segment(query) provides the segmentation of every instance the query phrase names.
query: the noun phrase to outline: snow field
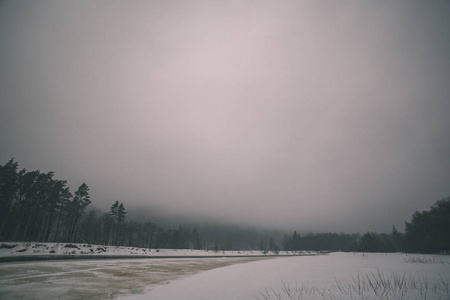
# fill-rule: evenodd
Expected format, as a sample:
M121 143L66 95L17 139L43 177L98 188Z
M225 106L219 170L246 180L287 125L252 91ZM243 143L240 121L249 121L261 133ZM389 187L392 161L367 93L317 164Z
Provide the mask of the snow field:
M154 299L178 299L189 300L214 299L218 300L243 299L303 299L308 300L337 299L392 299L396 300L423 299L450 299L449 287L450 277L450 258L446 256L439 256L434 263L417 263L407 260L412 257L429 259L434 256L395 254L332 253L322 256L286 257L229 266L208 271L161 286L157 286L145 294L131 296L123 298L129 300ZM399 289L395 290L396 280L404 277L410 282ZM374 283L386 284L385 288L370 288L369 278ZM360 286L358 291L358 277Z

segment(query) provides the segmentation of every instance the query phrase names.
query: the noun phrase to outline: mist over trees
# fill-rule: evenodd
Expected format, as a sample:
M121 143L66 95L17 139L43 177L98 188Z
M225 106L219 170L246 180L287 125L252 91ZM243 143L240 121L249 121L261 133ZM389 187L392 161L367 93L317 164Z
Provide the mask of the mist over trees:
M65 180L55 180L53 172L43 173L36 171L18 170L18 163L12 159L0 167L0 239L5 240L14 240L48 242L78 242L102 244L146 247L193 248L201 245L198 233L195 229L191 231L180 227L176 230L166 230L150 222L143 223L125 222L127 212L123 203L116 202L112 205L109 213L105 213L92 209L87 212L87 208L91 203L88 184L84 183L72 194Z
M306 250L314 251L405 252L428 253L450 253L450 197L443 198L435 203L429 211L415 212L410 221L406 223L405 233L398 232L395 227L387 234L368 232L364 234L323 233L300 236L296 231L290 236L279 233L250 229L243 229L237 226L210 224L181 225L164 228L150 221L138 222L126 218L127 213L124 203L116 201L112 204L109 212L102 212L97 209L88 209L92 202L89 193L89 186L83 182L75 192L71 193L66 181L55 179L53 172L44 173L36 171L19 170L17 162L12 159L0 167L0 240L51 242L73 242L151 248L223 250L258 250L264 253L270 252L277 253L281 250L290 251Z
M314 250L372 252L401 252L424 253L450 253L450 197L446 197L438 201L427 211L420 212L416 211L413 215L411 221L406 223L405 233L400 233L394 226L390 234L368 232L362 235L358 234L338 234L334 233L316 234L309 234L303 237L295 232L290 236L285 236L283 246L285 250Z
M412 252L418 252L435 253L443 251L450 252L450 197L446 197L436 202L429 211L415 212L412 217L411 222L406 222L406 226L404 240L404 247Z
M17 162L12 159L5 164L0 166L0 240L51 242L72 242L153 248L194 249L223 250L256 249L261 235L255 231L241 229L237 227L218 226L213 224L201 224L198 229L194 226L179 226L175 228L163 228L150 221L140 222L126 220L127 212L124 203L116 201L112 204L109 212L102 212L97 209L88 209L92 202L89 193L89 187L85 182L72 194L65 180L55 180L53 172L43 173L36 171L19 170Z
M332 233L308 234L308 235L301 237L295 230L292 236L285 236L283 242L283 249L293 251L299 250L318 251L351 251L353 246L356 244L359 238L359 234L352 234L352 235L341 233L342 234Z

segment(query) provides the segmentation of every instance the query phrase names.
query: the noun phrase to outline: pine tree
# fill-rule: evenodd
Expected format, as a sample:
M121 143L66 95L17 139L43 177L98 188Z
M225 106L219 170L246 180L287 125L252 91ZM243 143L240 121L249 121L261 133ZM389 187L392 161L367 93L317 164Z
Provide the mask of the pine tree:
M120 203L120 204L117 210L117 223L119 224L124 223L125 219L125 215L128 213L125 210L123 203Z
M115 231L116 236L114 240L114 233L113 236L113 244L118 245L119 241L119 237L121 224L125 222L125 216L127 213L125 210L123 203L119 203L117 200L111 207L110 212L110 214L114 223L116 228Z
M125 220L125 216L127 213L125 210L123 203L119 203L121 204L118 206L116 219L117 225L117 234L116 245L120 244L119 243L120 230L122 226L120 225L123 224Z
M17 171L18 167L18 163L12 159L9 161L4 166L0 166L0 230L0 237L5 235L7 220L10 215L11 210L18 188L18 176Z
M117 214L119 203L117 200L111 207L110 211L110 215L114 218L112 219L115 219L117 218Z
M74 241L77 231L77 227L81 218L84 213L87 206L91 203L89 193L89 188L86 183L83 183L78 189L75 193L72 201L69 206L69 212L72 220L69 233L69 237L70 241Z

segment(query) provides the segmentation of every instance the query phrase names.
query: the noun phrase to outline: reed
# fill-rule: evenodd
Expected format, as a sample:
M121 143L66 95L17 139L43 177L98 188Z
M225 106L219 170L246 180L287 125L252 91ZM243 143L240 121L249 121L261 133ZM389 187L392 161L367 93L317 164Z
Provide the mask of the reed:
M449 292L449 284L440 275L438 280L431 282L427 276L422 274L391 273L387 274L377 270L377 272L362 274L358 272L355 276L351 276L351 281L342 281L335 278L335 282L332 286L324 288L319 288L308 284L295 282L292 286L282 280L280 290L267 289L255 296L256 299L263 300L277 300L290 299L303 300L314 299L345 300L349 299L374 300L405 300L409 299L426 300L430 298L435 299L448 299L450 295Z

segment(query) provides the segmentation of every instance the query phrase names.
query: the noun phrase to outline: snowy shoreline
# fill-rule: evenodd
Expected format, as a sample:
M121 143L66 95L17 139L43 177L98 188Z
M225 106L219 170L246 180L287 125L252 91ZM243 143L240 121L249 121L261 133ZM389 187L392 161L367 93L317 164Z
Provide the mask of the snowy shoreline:
M133 247L117 246L110 246L86 244L68 243L50 243L28 242L2 242L0 245L0 262L48 260L83 259L115 259L156 258L197 258L238 257L259 257L282 256L317 255L325 253L310 251L280 251L279 253L269 252L264 253L258 250L232 251L227 250L223 251L184 249L153 249Z

